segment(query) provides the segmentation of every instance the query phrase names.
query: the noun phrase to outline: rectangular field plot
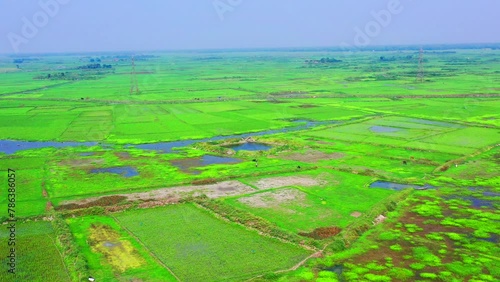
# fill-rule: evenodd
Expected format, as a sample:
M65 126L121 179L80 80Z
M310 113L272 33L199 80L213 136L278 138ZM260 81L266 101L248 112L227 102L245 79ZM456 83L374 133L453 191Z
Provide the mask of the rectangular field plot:
M280 227L295 233L302 232L310 232L319 227L337 226L343 228L356 219L352 214L356 212L364 213L370 210L372 206L394 193L392 191L367 188L373 179L370 177L339 172L324 172L316 176L311 176L311 179L328 182L328 184L296 188L298 186L265 191L241 197L226 200L228 204L247 211L275 223ZM260 179L259 182L276 181L271 178L267 179ZM279 182L285 183L287 177L280 177Z
M209 213L190 204L183 204L145 210L138 210L124 213L117 216L119 222L141 240L149 250L153 253L183 281L211 281L234 280L241 281L251 277L273 271L290 268L308 255L308 251L295 246L281 242L275 239L260 236L254 231L247 230L243 227L235 224L225 222L216 218Z
M16 215L21 217L30 216L34 216L44 214L47 200L43 196L43 171L40 169L24 169L20 164L18 167L18 161L23 161L27 162L32 161L41 165L37 158L21 158L17 159L0 159L0 165L6 168L11 168L16 170ZM8 198L5 193L4 196L0 198L0 205L5 207L5 212L7 215ZM0 181L3 183L7 183L7 173L0 175ZM16 160L15 162L11 160Z
M385 126L389 126L401 128L414 129L420 129L436 131L445 131L456 128L464 128L464 126L457 124L437 121L422 119L413 118L397 117L386 117L382 119L373 120L366 122L369 124Z
M437 135L432 137L420 140L424 142L452 146L474 148L479 148L487 146L497 144L500 140L500 133L497 129L479 128L465 128L452 132L444 134Z
M387 118L371 120L359 123L308 132L303 135L337 140L404 147L455 154L460 155L472 153L476 149L491 145L493 145L500 140L500 133L495 129L471 127L467 127L452 123L413 118L393 117L387 117Z
M56 246L56 239L50 222L31 222L29 223L17 223L16 230L16 275L8 274L9 267L7 264L9 260L7 256L11 247L7 243L11 232L6 228L1 228L0 233L0 253L2 254L0 272L0 281L31 281L35 282L54 281L72 281L65 267L59 251Z
M98 281L176 281L175 277L165 268L158 263L137 240L133 238L124 230L112 218L104 216L87 216L75 218L66 219L74 236L75 240L86 260L89 268L89 273Z

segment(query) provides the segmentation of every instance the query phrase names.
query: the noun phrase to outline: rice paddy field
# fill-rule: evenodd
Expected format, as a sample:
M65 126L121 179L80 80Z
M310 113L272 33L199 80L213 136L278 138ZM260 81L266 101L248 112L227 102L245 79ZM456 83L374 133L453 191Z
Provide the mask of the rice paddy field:
M499 158L500 130L500 53L498 49L470 48L435 50L430 45L425 50L425 75L422 81L417 79L419 51L415 49L345 53L327 49L220 51L32 55L20 56L0 56L0 165L4 171L0 176L6 192L0 199L3 227L0 233L1 281L99 281L498 281L499 196L500 190ZM16 275L8 272L11 246L14 250ZM15 233L7 228L15 221ZM136 77L138 90L130 82ZM133 56L136 67L133 73L131 62ZM15 237L15 247L8 244Z

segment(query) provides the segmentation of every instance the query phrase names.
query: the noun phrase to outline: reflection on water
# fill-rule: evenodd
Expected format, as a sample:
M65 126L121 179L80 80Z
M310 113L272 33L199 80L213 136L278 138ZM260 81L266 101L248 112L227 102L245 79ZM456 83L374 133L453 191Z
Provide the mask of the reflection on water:
M234 164L239 163L242 161L235 158L221 157L209 155L205 155L198 158L190 158L174 160L170 161L172 165L176 166L178 168L182 171L186 173L193 174L198 174L202 173L198 170L195 170L194 168L207 166L215 164Z
M115 167L105 168L93 169L89 172L94 174L101 173L109 173L121 175L128 178L139 175L138 171L134 168L129 166L124 166L126 167Z

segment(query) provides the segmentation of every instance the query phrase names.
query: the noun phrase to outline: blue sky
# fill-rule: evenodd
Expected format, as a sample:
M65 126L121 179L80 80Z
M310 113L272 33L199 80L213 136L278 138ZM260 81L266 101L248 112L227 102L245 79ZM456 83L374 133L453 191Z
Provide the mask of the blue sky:
M341 0L119 0L0 0L0 53L82 52L87 51L210 49L215 48L303 47L375 45L453 43L500 43L499 25L500 1L494 0Z

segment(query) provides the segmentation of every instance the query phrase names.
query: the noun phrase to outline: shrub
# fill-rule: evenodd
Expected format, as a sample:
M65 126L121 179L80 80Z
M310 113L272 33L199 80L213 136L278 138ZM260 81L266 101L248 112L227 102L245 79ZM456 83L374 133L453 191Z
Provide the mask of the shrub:
M425 268L425 264L419 263L414 263L410 265L410 268L417 270L421 270Z
M369 281L391 281L391 278L387 276L383 275L378 275L370 273L366 274L363 276Z
M313 279L315 275L314 274L312 271L308 270L303 270L302 272L298 273L298 275L297 276L305 280L309 281Z
M460 241L462 238L463 237L459 234L451 232L447 233L447 235L451 240L456 241Z
M426 235L427 238L432 240L441 241L445 239L440 235L441 234L436 233L430 233Z
M452 274L451 272L447 271L441 271L438 275L440 279L444 281L448 281L451 280Z
M422 278L435 279L437 278L437 275L433 273L421 273L420 275Z
M336 278L337 276L337 274L333 272L329 271L320 271L318 274L319 277L324 278Z
M379 238L379 240L384 241L389 241L398 239L400 236L400 232L398 231L388 231L380 233Z
M398 251L398 252L403 250L404 249L400 246L402 245L396 244L391 246L390 245L390 249L394 251Z
M404 281L414 277L414 273L411 270L403 268L396 268L398 267L394 268L389 271L389 275L394 278L399 280L403 280Z
M473 234L476 238L489 238L490 236L491 235L487 232L482 230L475 230Z

